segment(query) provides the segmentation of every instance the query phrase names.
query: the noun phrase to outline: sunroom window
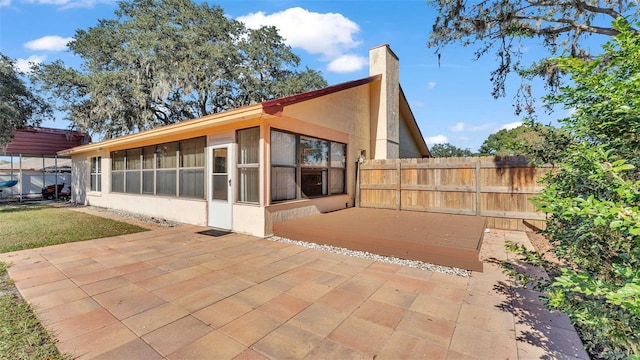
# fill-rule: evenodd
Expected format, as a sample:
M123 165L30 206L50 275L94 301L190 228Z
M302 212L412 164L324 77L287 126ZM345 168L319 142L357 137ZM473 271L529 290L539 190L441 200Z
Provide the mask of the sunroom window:
M345 164L346 148L345 144L317 138L285 132L280 130L271 129L271 201L280 201L325 196L333 194L343 194L345 190Z

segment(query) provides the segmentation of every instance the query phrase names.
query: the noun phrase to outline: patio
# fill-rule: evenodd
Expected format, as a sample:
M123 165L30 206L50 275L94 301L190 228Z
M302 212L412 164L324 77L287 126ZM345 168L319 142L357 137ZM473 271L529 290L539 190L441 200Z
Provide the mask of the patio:
M587 359L579 338L565 315L544 310L534 291L513 289L494 261L485 261L484 272L474 272L467 278L335 254L237 234L214 237L200 234L203 229L192 225L170 228L159 228L143 233L2 254L0 260L13 263L9 273L24 298L32 304L47 327L57 334L60 350L80 359L169 359L368 358L497 359L570 358ZM509 259L503 247L505 239L528 244L526 233L492 230L484 235L481 259Z

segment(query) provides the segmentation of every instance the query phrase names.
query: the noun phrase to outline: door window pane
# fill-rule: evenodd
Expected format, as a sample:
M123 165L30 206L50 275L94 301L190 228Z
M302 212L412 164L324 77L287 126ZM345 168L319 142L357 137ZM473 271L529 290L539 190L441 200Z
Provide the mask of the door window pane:
M217 200L228 200L228 178L227 174L213 174L212 185L212 199Z

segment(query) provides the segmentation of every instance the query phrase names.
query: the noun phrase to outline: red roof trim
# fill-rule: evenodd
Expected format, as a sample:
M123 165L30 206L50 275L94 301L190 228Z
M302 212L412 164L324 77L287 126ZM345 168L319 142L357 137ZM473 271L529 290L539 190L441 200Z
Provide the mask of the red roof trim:
M264 111L265 112L272 115L279 115L281 112L284 106L290 105L301 102L348 89L363 85L368 84L381 79L383 75L375 75L369 77L339 84L320 89L285 97L264 102L261 103Z

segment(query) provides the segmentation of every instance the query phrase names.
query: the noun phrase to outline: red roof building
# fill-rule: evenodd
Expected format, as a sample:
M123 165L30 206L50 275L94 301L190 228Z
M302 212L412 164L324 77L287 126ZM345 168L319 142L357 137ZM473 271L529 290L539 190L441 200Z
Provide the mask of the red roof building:
M83 132L69 130L65 129L43 128L29 128L16 130L14 139L8 145L6 149L0 148L0 155L20 155L55 156L59 151L90 143L91 139L89 135Z

